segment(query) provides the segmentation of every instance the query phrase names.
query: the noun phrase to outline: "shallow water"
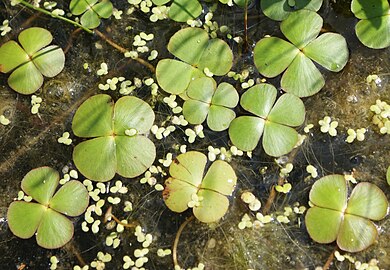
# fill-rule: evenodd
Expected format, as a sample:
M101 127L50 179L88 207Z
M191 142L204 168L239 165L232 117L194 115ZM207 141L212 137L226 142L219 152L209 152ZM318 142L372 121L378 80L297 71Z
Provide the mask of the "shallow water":
M80 227L84 217L74 218L75 238L62 249L46 250L37 246L34 238L23 240L16 237L8 230L6 219L7 208L20 190L20 181L30 169L46 165L61 171L66 165L73 170L72 148L82 140L72 135L72 146L61 145L57 141L64 131L71 131L71 120L76 109L87 97L102 92L97 85L114 76L123 76L127 79L154 77L150 71L136 62L127 59L99 38L85 33L76 33L70 38L74 26L18 7L12 7L6 0L0 4L0 21L11 19L12 32L0 39L0 44L14 38L21 29L30 26L40 26L49 29L54 34L54 43L64 48L71 44L66 54L65 69L53 79L46 79L43 87L36 94L44 99L37 116L31 114L30 97L17 94L6 85L7 75L0 75L0 112L12 121L8 126L0 125L0 185L2 193L0 197L0 269L38 269L50 269L50 256L55 255L60 261L57 269L70 269L82 259L88 264L95 260L99 251L112 254L112 260L106 263L106 269L122 269L124 255L130 255L142 245L137 242L133 229L127 229L120 234L121 244L116 250L105 245L105 238L113 231L102 225L98 233L84 233ZM287 180L294 186L288 195L278 194L269 209L274 216L284 213L284 208L298 203L308 207L308 193L315 179L309 178L305 168L310 163L318 169L319 177L333 173L346 174L352 173L357 180L375 183L389 196L390 189L385 180L385 172L390 160L390 135L380 135L371 122L372 114L369 109L377 98L390 103L390 49L372 50L361 45L354 34L356 20L348 10L348 1L325 2L319 13L325 21L324 31L338 32L346 38L350 52L349 62L341 72L332 74L321 69L326 79L326 85L317 95L303 99L307 110L305 123L298 131L303 134L303 127L309 123L315 124L303 145L280 161L281 165L291 161L295 167ZM200 261L209 269L313 269L324 264L335 249L335 244L324 245L313 242L307 234L304 224L304 215L291 214L288 225L274 221L260 228L239 229L238 224L244 214L255 216L240 199L241 192L250 189L265 206L273 185L278 182L280 166L259 147L253 153L253 157L233 157L230 163L237 172L238 184L227 214L217 225L209 226L193 221L187 225L180 238L178 258L182 267L195 267ZM139 183L142 176L130 180L117 176L108 184L113 185L116 180L122 180L129 190L128 194L120 195L121 203L113 207L113 213L120 218L140 223L145 233L153 234L153 242L149 249L147 269L174 269L171 256L160 258L155 254L158 248L171 248L179 226L191 215L190 210L178 215L165 207L160 193L153 188ZM124 11L121 20L105 20L99 29L124 47L131 48L134 35L141 32L154 33L155 39L147 45L159 52L158 59L150 62L155 67L159 59L170 57L165 47L171 35L185 25L166 20L152 24L146 15L139 11L125 16L125 11L130 5L125 1L113 1L115 7ZM187 144L187 150L197 150L207 154L207 146L230 148L227 132L214 133L205 127L205 139L189 144L183 131L188 127L178 127L175 132L161 141L150 135L158 150L155 165L170 152L178 154L177 145ZM364 251L351 255L363 263L377 258L379 269L390 269L390 223L388 217L377 223L380 232L377 243ZM249 9L248 32L251 47L266 34L281 36L279 24L268 19L254 6ZM230 27L233 36L243 36L243 9L222 7L215 12L213 20ZM172 111L162 100L166 95L161 91L156 100L151 97L149 87L144 86L131 93L151 103L156 114L156 124L160 127ZM260 78L252 62L251 51L246 52L231 39L229 43L235 55L234 71L238 72L245 68L252 70L250 78ZM332 137L319 131L318 121L327 115L339 121L338 136ZM368 128L364 142L345 143L346 129ZM330 269L355 269L352 263L334 260ZM109 74L100 78L96 73L102 61L109 65ZM377 73L382 81L379 85L366 84L366 76ZM133 212L123 212L125 200L133 202ZM157 182L163 184L165 176L157 175ZM120 97L118 91L109 91L114 98ZM107 201L102 210L107 211L109 205ZM84 63L89 63L89 69L82 68ZM130 25L134 28L127 31L123 30ZM66 1L58 1L61 7ZM279 79L269 81L278 84ZM106 198L113 194L106 194L101 197ZM229 81L239 87L239 83Z

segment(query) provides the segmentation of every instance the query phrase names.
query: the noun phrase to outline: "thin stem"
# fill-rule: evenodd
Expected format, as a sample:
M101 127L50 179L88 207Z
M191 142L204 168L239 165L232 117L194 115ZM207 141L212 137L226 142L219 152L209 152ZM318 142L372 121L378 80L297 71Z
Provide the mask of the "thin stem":
M277 191L275 189L275 185L273 185L271 189L271 191L267 201L263 209L263 215L266 215L269 211L274 200L277 194ZM283 185L285 179L282 177L280 178L279 179L277 185Z
M24 0L18 0L20 1L19 3L29 8L43 13L50 16L64 21L72 24L78 27L91 34L93 34L93 31L89 29L74 21L60 15L54 14L51 12L46 10L39 7L37 7L29 3Z
M180 266L177 259L177 248L179 241L179 239L183 230L188 223L194 219L194 216L192 216L189 218L181 224L178 230L174 241L172 254L173 258L173 262L175 267L177 266L181 267Z
M248 46L249 48L248 43L248 0L245 0L245 4L244 17L244 30L245 34L244 47L244 51L248 51Z
M124 223L122 222L112 214L111 215L111 216L114 220L115 222L125 227L129 228L133 228L137 226L138 225L134 223L130 224Z
M331 253L329 256L322 269L324 270L328 270L329 269L334 258L334 254L335 252L338 248L336 247Z

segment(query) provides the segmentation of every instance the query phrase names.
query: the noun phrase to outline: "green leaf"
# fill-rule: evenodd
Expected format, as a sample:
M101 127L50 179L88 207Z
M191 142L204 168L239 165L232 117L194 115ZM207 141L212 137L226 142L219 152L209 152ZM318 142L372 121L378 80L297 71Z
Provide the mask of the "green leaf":
M344 211L347 205L347 190L346 181L342 175L328 175L316 181L313 185L309 195L310 201L316 206L320 207L334 210L342 212Z
M36 235L37 243L42 247L49 249L55 249L60 247L64 245L72 239L74 229L72 223L69 219L55 211L48 208L43 215L41 223L39 225Z
M357 18L362 19L369 19L382 16L387 15L390 9L390 8L389 4L387 0L352 0L351 5L351 10Z
M269 84L259 84L252 87L245 92L242 96L240 102L241 106L246 110L256 115L265 119L268 115L276 99L277 94L277 90L273 85Z
M204 76L203 72L196 68L195 68L188 64L180 61L169 59L163 59L158 62L156 69L156 76L158 83L162 89L168 93L178 95L184 92L187 88L191 81Z
M198 192L198 197L204 198L200 201L200 206L194 207L193 212L196 218L200 221L205 223L209 223L216 222L224 216L228 209L229 204L229 200L225 196L218 193L210 190L205 190L203 189Z
M276 37L267 37L260 40L256 45L254 49L254 61L257 68L262 75L267 77L272 78L282 73L292 62L299 52L299 49L290 43L286 41Z
M223 107L233 108L237 106L239 100L239 96L236 90L231 84L223 82L223 83L219 84L212 98L211 103L214 105L225 106Z
M194 186L186 182L180 180L176 178L170 177L165 182L165 188L163 192L163 198L165 203L169 209L175 212L181 213L188 209L188 204L192 199L192 195L197 193L198 189Z
M116 170L119 175L129 178L132 178L138 176L147 170L153 163L155 159L156 155L156 150L154 144L147 138L143 136L137 135L132 137L124 136L116 136L115 138L117 163L116 166ZM112 177L111 178L106 180L110 180Z
M57 171L49 167L39 167L41 168L34 169L28 172L23 179L21 185L22 189L25 193L29 195L36 201L44 205L48 205L50 199L53 195L59 182L59 175Z
M387 170L386 176L387 182L390 186L390 165L387 169Z
M259 141L264 129L265 120L257 117L249 116L240 116L232 121L229 128L229 136L233 144L238 148L244 151L251 151L255 149Z
M115 103L114 112L114 130L116 135L125 135L125 130L133 128L137 130L137 134L144 134L148 132L152 126L155 118L155 115L151 107L144 101L136 97L132 96L126 96L121 98Z
M232 61L233 57L232 52L226 42L219 39L209 39L208 33L206 31L199 28L193 28L189 27L180 30L172 36L168 44L168 50L179 59L197 67L202 71L206 66L214 74L220 76L225 75L230 69L232 65Z
M311 238L316 242L325 244L330 243L336 240L343 217L343 213L339 211L335 211L330 209L322 208L314 206L309 209L308 210L305 217L305 224L308 232Z
M100 20L100 19L96 12L92 9L89 9L81 16L80 21L83 26L90 29L93 29L99 26L101 21Z
M110 96L105 94L100 94L91 97L84 102L80 106L77 110L73 118L72 125L72 129L75 135L79 137L88 137L105 136L109 135L113 133L113 125L112 121L113 115L113 109L114 105L112 100Z
M261 0L261 8L265 15L270 18L274 20L281 21L286 19L291 12L301 9L305 9L314 11L318 11L322 4L323 0L295 0L295 5L289 5L289 0Z
M207 161L207 157L203 154L199 152L194 151L190 151L180 155L171 163L169 170L170 175L174 178L182 181L192 185L196 187L199 187L202 181L204 169Z
M233 54L230 48L224 40L218 39L210 39L207 46L203 52L202 56L198 64L198 68L203 71L207 67L213 74L218 76L222 76L229 72L232 66L233 60Z
M103 0L102 2L98 3L92 7L93 10L99 17L107 19L111 16L113 11L113 7L112 3L108 0Z
M31 61L24 64L18 68L13 71L8 79L8 83L10 87L18 93L28 95L33 93L41 87L43 83L43 76Z
M194 0L173 0L173 1L169 9L168 16L173 20L179 22L185 22L192 19L192 20L197 18L202 12L202 6L198 1Z
M369 19L370 20L362 20L357 23L355 28L356 30L356 34L359 40L366 46L370 48L376 49L380 49L385 48L390 46L390 15L385 15L387 16L383 16Z
M163 5L171 1L169 0L152 0L153 3L158 6L161 5Z
M209 40L208 33L202 29L196 28L187 27L176 32L170 39L167 47L169 52L183 61L188 63L192 65L198 65L202 55L206 48L208 44Z
M83 13L88 9L94 5L98 0L72 0L70 3L70 9L71 13L77 16L77 15L81 15Z
M49 77L53 77L59 74L63 70L65 62L65 56L63 50L59 47L55 45L51 45L39 51L32 56L32 61L38 69L44 76Z
M210 167L203 180L201 185L201 189L205 189L217 192L223 195L230 196L232 193L236 185L237 179L236 175L233 169L227 162L220 160L215 160Z
M190 124L194 124L195 125L203 123L206 119L207 115L209 112L210 104L205 103L200 101L194 100L189 99L184 102L183 107L183 114L185 118Z
M388 202L386 196L381 189L374 185L366 182L361 182L354 188L350 197L347 208L345 212L349 214L355 215L373 220L381 220L386 216L388 208Z
M116 172L117 160L116 153L116 149L115 138L111 136L105 137L100 137L85 141L79 144L74 148L73 155L73 160L77 168L83 175L89 179L102 182L111 180L114 176Z
M306 57L303 53L299 53L283 75L281 81L281 86L285 91L295 95L299 97L305 97L313 95L320 91L323 86L325 85L325 81L322 75L310 59Z
M11 40L3 44L0 48L0 72L4 73L8 73L9 72L15 68L29 61L29 57L23 49L15 41Z
M338 34L332 33L323 34L303 48L303 52L305 55L329 70L335 72L341 71L347 63L349 56L347 45L345 38ZM327 48L333 48L330 50Z
M49 31L43 28L35 27L31 27L25 30L24 30L19 34L18 39L20 43L24 49L27 54L31 56L37 52L39 50L48 45L52 42L53 37Z
M210 104L216 87L216 83L214 79L207 77L203 77L192 81L189 85L187 90L187 94L189 98Z
M17 201L11 203L8 209L7 214L8 225L12 233L21 238L26 239L32 237L35 233L42 219L43 214L46 210L46 207L40 204L34 203L30 203L22 201Z
M288 18L281 22L280 28L282 32L290 42L294 44L299 50L303 48L312 41L318 36L321 30L323 23L322 17L315 12L308 10L300 10L291 13Z
M353 215L345 214L340 229L337 239L337 243L340 249L349 252L358 252L363 250L373 244L377 236L377 230L374 224L368 219Z
M211 105L209 108L209 113L207 119L207 124L211 130L216 131L221 131L226 130L229 126L231 122L236 116L235 112L232 110L221 106L215 105ZM183 110L184 112L184 107Z
M89 198L88 191L82 183L78 181L72 180L63 185L50 200L49 207L63 214L70 216L77 216L82 214L86 209L89 203Z
M267 118L270 121L284 125L291 126L293 127L301 125L304 121L305 117L305 108L303 103L301 99L291 94L286 93L279 98L276 102L274 106L271 110Z
M279 123L274 123L270 121L265 122L262 144L264 149L267 154L274 157L278 157L284 155L288 153L293 149L296 144L298 140L298 133L293 128L278 124Z

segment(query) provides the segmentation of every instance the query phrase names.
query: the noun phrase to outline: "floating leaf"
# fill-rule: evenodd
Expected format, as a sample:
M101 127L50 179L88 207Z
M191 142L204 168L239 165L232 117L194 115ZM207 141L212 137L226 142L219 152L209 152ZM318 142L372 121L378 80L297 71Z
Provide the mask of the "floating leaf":
M114 104L110 96L103 94L92 96L87 100L78 108L73 119L72 127L75 135L86 138L94 138L83 142L74 147L73 158L77 169L89 179L97 181L109 181L117 173L125 177L131 178L140 175L150 167L155 159L156 152L154 144L144 136L150 129L154 121L154 112L148 104L140 99L135 97L122 97ZM125 135L127 129L134 129L138 132L132 136Z
M0 72L7 73L12 71L8 81L9 86L16 91L22 94L29 94L33 93L41 87L43 83L43 76L48 77L53 77L60 73L64 67L65 60L65 56L61 48L55 45L48 46L52 40L52 35L46 29L35 27L31 27L21 32L18 37L21 46L14 41L9 41L3 44L0 48Z
M305 219L306 226L309 234L314 241L321 243L331 243L337 239L337 243L340 249L349 252L357 252L362 250L373 244L377 235L377 229L370 219L377 220L383 219L387 215L388 203L387 198L379 188L370 183L362 182L355 186L348 201L347 200L347 190L346 181L343 175L330 175L317 180L313 185L309 195L312 206L307 212Z
M22 188L25 193L39 203L31 202L18 201L11 203L8 209L7 217L10 230L18 237L26 239L31 237L36 233L37 242L40 246L50 249L58 248L66 244L72 238L74 229L71 221L62 214L70 216L76 216L82 214L88 206L89 200L88 192L83 184L74 180L66 183L54 194L59 182L59 173L50 167L41 167L28 172L22 181Z
M217 87L214 79L207 77L203 77L192 81L189 86L186 93L188 98L184 103L183 108L183 114L188 122L192 124L201 124L207 119L207 123L210 129L214 131L221 131L227 129L230 123L235 117L235 112L230 108L234 108L237 105L239 98L238 94L234 87L227 83L222 83Z
M100 18L106 18L106 19L110 17L113 11L113 7L112 3L108 0L103 0L99 3L98 0L72 0L70 3L70 10L73 14L77 16L83 14L80 19L81 24L85 27L91 29L98 27L101 23Z
M281 156L291 151L298 141L298 134L292 127L301 125L304 121L305 111L303 102L297 97L288 93L283 95L275 102L277 94L276 88L269 84L258 84L249 89L242 95L240 103L244 109L256 115L256 117L250 116L241 116L233 120L229 128L229 135L232 142L238 148L244 151L251 151L255 149L262 135L263 135L262 145L267 154L273 156Z
M308 10L300 10L291 13L281 24L280 28L285 36L291 43L275 37L267 37L259 41L256 45L254 51L254 61L256 66L261 74L267 77L274 77L285 71L281 80L281 86L285 91L301 97L311 96L316 93L324 86L325 82L323 77L312 61L314 61L331 71L338 72L345 66L348 60L349 53L345 39L340 34L328 33L318 36L322 27L322 18L315 12ZM335 49L329 50L330 47Z
M182 212L193 206L193 211L196 218L202 222L208 223L215 222L224 216L228 208L229 202L226 196L230 196L235 188L237 178L235 173L229 164L224 161L218 160L213 163L204 177L203 176L204 169L208 158L200 152L190 151L180 155L172 163L169 170L171 177L166 180L163 195L164 200L168 208L176 212Z
M274 20L281 21L286 19L290 13L297 10L304 9L315 11L315 12L319 10L322 4L323 0L293 0L295 1L287 0L261 0L261 8L265 15L270 18Z
M188 27L180 30L172 36L168 44L168 50L175 56L187 63L182 63L178 61L165 59L161 60L156 67L156 75L158 82L164 91L173 94L182 94L187 88L192 79L205 76L203 72L206 67L215 75L220 76L224 75L232 68L233 55L227 43L219 39L209 39L208 33L204 30L197 28Z
M355 30L358 38L365 46L375 49L380 49L385 48L390 46L390 6L388 0L353 0L351 3L351 9L352 11L358 19L362 19L356 24Z
M390 186L390 165L387 169L387 170L386 176L387 182Z

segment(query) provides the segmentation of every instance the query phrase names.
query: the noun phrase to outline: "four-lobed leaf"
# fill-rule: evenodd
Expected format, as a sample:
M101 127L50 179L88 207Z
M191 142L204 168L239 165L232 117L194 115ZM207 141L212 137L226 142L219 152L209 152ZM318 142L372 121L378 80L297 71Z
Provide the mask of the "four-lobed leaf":
M349 53L345 39L341 35L334 33L326 33L318 36L322 27L323 21L321 17L316 13L305 9L293 12L282 22L280 27L282 32L290 42L281 39L276 37L267 37L260 40L256 45L254 51L254 61L257 68L262 75L271 78L283 73L281 80L281 86L285 91L301 97L305 97L313 95L319 91L324 86L325 81L322 75L313 62L317 63L329 70L335 72L341 71L348 61Z
M377 234L377 230L374 224L371 220L381 220L386 216L388 208L388 202L384 193L376 186L370 183L362 182L355 186L348 200L347 199L348 191L346 181L343 175L330 175L317 180L313 185L309 195L312 206L307 212L305 219L306 226L309 234L314 241L321 243L330 243L336 240L340 249L349 252L357 252L363 250L375 242Z
M37 27L32 27L20 32L18 39L20 44L12 40L5 43L0 47L0 72L5 73L12 72L8 79L8 83L10 87L19 93L24 94L31 94L38 90L43 85L43 76L48 77L53 77L60 73L64 67L65 60L65 56L62 50L59 46L53 45L48 46L52 41L53 37L49 31L45 29Z
M256 116L240 116L232 121L229 128L229 135L232 142L238 148L244 151L251 151L255 149L262 135L263 137L262 144L265 151L268 155L277 157L286 154L291 151L298 141L298 133L292 128L302 124L305 116L305 111L303 102L297 97L291 94L287 93L283 95L276 101L277 91L275 87L269 84L259 84L250 88L242 95L240 103L243 108Z
M193 208L193 212L196 218L202 222L207 223L216 222L225 215L229 205L229 201L227 197L231 195L234 190L236 184L237 178L235 173L231 166L225 161L218 160L212 163L205 176L203 176L208 157L199 152L191 151L180 155L173 161L169 169L170 176L165 182L165 188L163 192L164 201L168 208L175 212L183 212L189 208Z
M202 29L189 27L178 31L171 37L168 46L168 51L184 62L170 59L163 59L157 64L156 71L157 80L162 89L169 93L178 95L184 92L192 80L206 75L203 73L206 67L213 75L221 76L227 74L232 66L233 58L233 54L227 43L218 38L210 39L208 33Z
M24 239L29 238L36 234L37 244L48 249L58 248L66 244L72 238L74 229L73 224L65 215L73 217L82 214L88 206L89 198L88 192L83 184L74 180L70 181L65 184L55 193L59 182L59 173L50 167L41 167L33 170L26 174L22 181L21 187L24 192L32 197L35 202L16 201L11 203L8 209L7 217L10 230L17 236Z
M355 28L356 34L359 40L366 46L370 48L376 49L380 49L385 48L390 46L390 6L388 0L353 0L351 3L351 10L360 21L356 24Z
M236 115L232 109L237 105L239 98L237 91L231 84L226 83L222 83L217 86L214 79L207 77L203 77L192 81L189 85L186 94L188 98L184 103L183 108L183 114L187 121L192 124L201 124L207 119L207 123L210 129L214 131L221 131L227 129Z
M130 178L138 176L148 169L154 162L156 154L154 143L144 136L150 129L153 124L155 116L153 111L147 103L136 97L132 96L121 97L115 104L109 95L101 94L92 97L87 100L78 108L73 119L72 126L74 135L85 138L94 138L89 140L82 142L75 147L73 154L73 159L76 166L83 175L92 180L99 181L108 181L112 179L116 173L122 176ZM133 130L137 132L132 136L125 135Z
M96 0L72 0L70 3L70 10L73 14L77 16L83 14L80 19L81 24L85 27L91 29L98 27L101 23L100 18L104 18L106 19L110 17L113 11L113 7L112 3L108 0L103 0L99 2Z

